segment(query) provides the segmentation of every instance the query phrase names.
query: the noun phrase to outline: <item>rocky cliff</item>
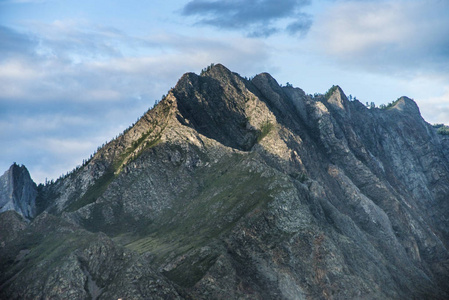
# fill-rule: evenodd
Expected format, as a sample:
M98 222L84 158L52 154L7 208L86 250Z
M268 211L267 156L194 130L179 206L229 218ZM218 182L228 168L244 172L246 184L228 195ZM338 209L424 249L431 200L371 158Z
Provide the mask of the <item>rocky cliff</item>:
M0 229L10 234L0 236L0 294L2 298L155 299L447 299L449 290L449 164L446 140L423 120L414 101L406 97L399 98L389 109L369 109L357 101L349 101L339 87L333 87L326 94L313 97L296 88L280 86L269 74L263 73L248 81L219 64L200 75L187 73L156 107L149 111L131 128L99 150L87 164L54 183L39 187L36 203L38 216L28 225L14 212L0 214Z
M35 202L37 194L37 189L36 185L32 180L28 171L25 166L19 166L14 163L0 178L0 213L5 211L12 210L27 218L31 218L35 216L36 211Z

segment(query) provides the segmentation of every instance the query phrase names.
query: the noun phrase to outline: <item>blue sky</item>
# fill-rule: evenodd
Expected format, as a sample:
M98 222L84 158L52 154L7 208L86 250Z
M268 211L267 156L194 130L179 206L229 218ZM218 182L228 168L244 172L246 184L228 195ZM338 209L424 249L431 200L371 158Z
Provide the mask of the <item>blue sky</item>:
M0 172L5 170L14 162L26 165L35 181L42 182L68 172L95 151L97 147L113 138L134 122L170 89L185 72L198 72L211 63L222 63L235 72L248 77L268 71L282 84L289 82L311 94L324 92L334 84L340 85L347 95L352 94L363 102L388 103L403 95L414 98L428 123L449 123L449 0L272 0L222 1L200 0L170 1L0 0Z

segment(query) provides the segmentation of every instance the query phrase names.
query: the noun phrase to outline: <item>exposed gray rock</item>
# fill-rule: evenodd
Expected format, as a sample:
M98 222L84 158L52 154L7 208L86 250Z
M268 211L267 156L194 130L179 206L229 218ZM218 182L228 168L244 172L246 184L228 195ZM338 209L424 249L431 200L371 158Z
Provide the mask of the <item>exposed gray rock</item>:
M6 299L120 299L180 299L176 290L164 277L152 269L147 256L140 256L116 244L103 234L93 234L44 212L28 225L21 236L9 242L7 247L0 248L0 254L2 258L1 266L3 271L0 276L0 299ZM4 219L7 214L0 214L0 220Z
M22 234L24 229L27 227L27 223L25 219L15 211L6 211L1 214L2 216L0 219L0 233L1 231L0 240L0 248L6 247L10 242L17 238Z
M28 171L25 166L19 166L14 163L0 178L0 213L5 211L12 210L29 219L34 217L36 213L36 207L35 202L37 194L37 189L36 185L32 180Z

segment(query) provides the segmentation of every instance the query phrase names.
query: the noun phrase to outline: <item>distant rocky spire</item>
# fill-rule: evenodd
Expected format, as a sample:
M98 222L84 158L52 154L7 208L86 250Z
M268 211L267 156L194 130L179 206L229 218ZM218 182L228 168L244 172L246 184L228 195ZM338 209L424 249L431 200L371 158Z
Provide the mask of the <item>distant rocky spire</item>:
M20 166L15 163L0 177L0 212L12 210L29 219L34 217L36 212L35 202L37 194L37 189L36 185L31 178L29 173L25 166Z

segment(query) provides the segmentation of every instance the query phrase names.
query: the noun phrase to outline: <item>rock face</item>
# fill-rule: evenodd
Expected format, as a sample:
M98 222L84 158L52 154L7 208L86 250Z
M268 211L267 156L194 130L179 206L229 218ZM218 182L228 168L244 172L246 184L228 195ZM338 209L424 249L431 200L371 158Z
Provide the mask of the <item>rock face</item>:
M339 87L333 87L324 95L312 97L297 88L279 86L274 78L264 72L248 81L219 64L200 75L186 73L163 100L129 129L99 150L87 164L52 184L39 187L36 203L37 217L28 225L12 212L0 214L1 230L13 223L10 235L0 236L0 298L160 299L447 299L449 295L449 168L447 140L421 118L417 105L410 98L402 97L387 109L369 109L357 101L349 101Z
M31 218L35 216L36 211L35 202L37 194L37 189L36 185L32 180L28 171L25 166L19 166L14 163L0 178L0 212L12 210L27 218Z

